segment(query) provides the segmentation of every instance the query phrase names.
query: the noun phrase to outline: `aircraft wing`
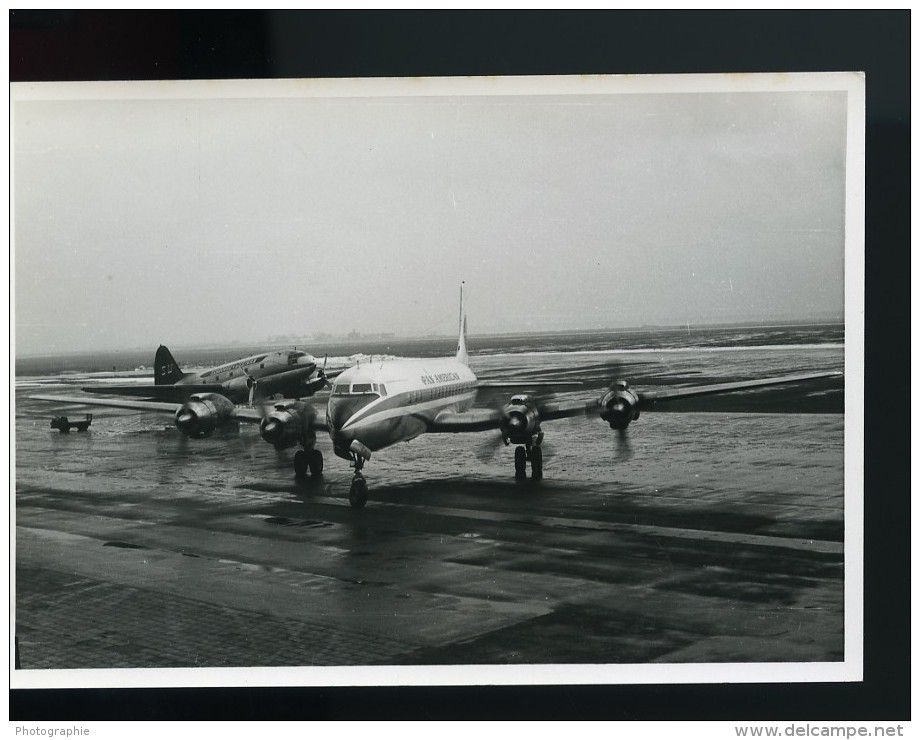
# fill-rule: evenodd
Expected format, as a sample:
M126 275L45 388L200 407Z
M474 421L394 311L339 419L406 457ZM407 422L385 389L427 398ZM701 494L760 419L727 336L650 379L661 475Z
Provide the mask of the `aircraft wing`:
M494 406L507 401L510 396L520 394L545 397L559 393L573 392L586 389L586 385L582 382L564 381L535 381L522 379L513 381L477 381L477 388L476 405Z
M258 384L266 388L282 387L288 384L310 379L317 371L314 365L299 367L282 372L269 374L257 379Z
M107 394L140 397L165 401L175 401L179 399L185 400L191 395L199 393L224 393L225 389L219 384L170 384L166 385L102 385L82 387L82 391L95 394Z
M116 408L170 414L175 415L183 404L158 401L148 401L114 398L102 398L43 394L29 395L30 399L63 404ZM293 407L299 407L299 413L304 413L304 407L309 409L311 428L316 431L328 431L326 414L317 412L313 406L305 402L286 400L274 400L259 406L234 405L227 414L226 419L247 423L259 424L274 409Z
M440 413L428 427L428 433L450 433L483 431L500 428L503 416L500 409L473 409L465 412L456 412L447 410Z
M632 406L637 411L651 410L658 403L694 397L751 390L764 387L802 382L812 380L842 377L840 371L819 373L795 374L762 379L644 391L629 390L633 401ZM501 408L484 408L461 412L445 411L438 415L428 427L428 433L445 433L476 432L502 428L505 416ZM599 413L604 410L605 396L584 400L583 395L580 399L537 401L536 408L540 421L544 421Z
M51 395L36 394L28 396L31 399L64 404L119 408L135 410L168 413L174 413L179 409L181 404L161 401L146 401L126 399L83 397L79 396Z
M29 395L30 399L64 404L114 408L170 414L175 414L183 404L160 401L148 401L114 398L101 398L44 394ZM229 413L229 418L239 421L254 423L259 423L264 415L263 409L255 407L237 406Z
M639 392L640 408L645 409L650 407L659 402L670 401L687 398L749 390L763 387L837 377L844 377L842 372L826 372L823 373L796 374L756 380L732 382L707 385Z
M646 391L630 390L636 401L633 405L636 411L654 410L655 404L689 398L751 390L771 386L791 384L813 380L843 377L842 372L825 372L796 374L760 379L695 386L650 390ZM599 412L603 407L604 397L594 400L551 401L538 406L541 420L549 420Z

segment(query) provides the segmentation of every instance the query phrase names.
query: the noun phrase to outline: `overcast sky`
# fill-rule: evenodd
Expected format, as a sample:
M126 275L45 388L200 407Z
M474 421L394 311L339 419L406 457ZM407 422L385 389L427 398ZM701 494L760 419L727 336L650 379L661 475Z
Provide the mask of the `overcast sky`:
M843 316L843 287L847 95L839 91L518 96L324 97L32 100L15 102L13 154L16 353L264 340L274 335L326 332L453 333L460 279L466 280L470 333Z

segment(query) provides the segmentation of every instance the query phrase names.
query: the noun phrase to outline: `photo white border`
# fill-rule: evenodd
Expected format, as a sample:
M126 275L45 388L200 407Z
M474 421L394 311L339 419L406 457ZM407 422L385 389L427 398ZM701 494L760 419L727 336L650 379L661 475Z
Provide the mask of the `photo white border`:
M12 645L15 632L15 497L10 497L11 558L10 687L16 689L77 688L363 686L494 686L618 684L672 684L850 682L863 680L863 569L865 232L865 76L860 72L642 75L272 80L235 80L11 83L10 105L10 149L13 153L15 109L22 102L72 100L262 99L293 97L344 98L368 97L483 96L511 95L528 96L758 92L842 91L847 93L847 143L846 147L844 507L845 519L844 564L844 660L840 662L799 663L736 663L563 665L547 664L516 665L99 669L75 670L45 669L14 670ZM14 194L12 160L10 170L11 215ZM15 490L15 470L11 467L11 492ZM11 228L11 256L16 248Z

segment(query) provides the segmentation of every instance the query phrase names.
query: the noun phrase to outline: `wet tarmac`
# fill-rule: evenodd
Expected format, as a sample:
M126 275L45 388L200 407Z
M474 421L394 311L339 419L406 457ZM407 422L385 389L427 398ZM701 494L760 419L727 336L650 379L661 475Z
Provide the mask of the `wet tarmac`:
M376 454L364 470L370 485L370 503L360 511L348 506L349 467L320 439L327 466L322 480L299 484L291 471L292 451L274 452L250 426L229 428L201 441L180 436L168 417L98 409L89 432L60 434L47 425L60 408L30 400L25 383L16 395L15 620L22 669L139 667L693 663L842 661L844 654L843 414L836 413L648 413L631 427L627 446L599 420L570 419L548 424L544 481L515 483L511 453L491 435L428 435ZM789 372L840 365L842 351L815 354L798 348L792 365L769 353L769 360ZM498 371L508 357L483 360L482 376ZM703 357L711 374L726 363ZM527 359L536 374L546 359ZM750 356L730 359L743 366Z

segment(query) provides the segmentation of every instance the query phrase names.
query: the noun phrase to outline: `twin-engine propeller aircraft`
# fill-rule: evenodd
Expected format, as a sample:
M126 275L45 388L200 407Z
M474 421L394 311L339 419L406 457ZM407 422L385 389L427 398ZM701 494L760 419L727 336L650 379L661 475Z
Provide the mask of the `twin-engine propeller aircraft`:
M113 395L135 396L163 401L182 402L197 394L220 394L233 403L252 403L255 398L265 398L275 395L291 398L309 397L326 386L327 378L323 368L318 367L314 357L302 351L271 351L247 357L195 373L183 372L166 346L160 345L156 352L154 362L154 385L102 385L81 388L86 392Z

